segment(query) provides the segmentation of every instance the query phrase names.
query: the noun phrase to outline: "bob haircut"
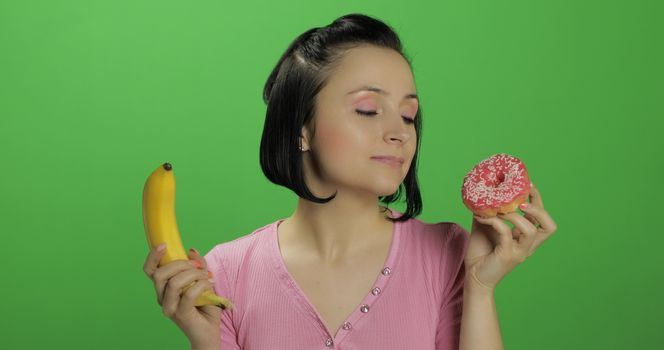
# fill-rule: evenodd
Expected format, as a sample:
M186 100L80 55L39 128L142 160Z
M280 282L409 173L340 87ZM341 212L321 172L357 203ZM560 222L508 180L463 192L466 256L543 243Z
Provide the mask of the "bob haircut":
M336 193L327 198L320 198L311 193L304 180L303 161L300 146L301 129L304 125L312 126L316 96L325 85L340 59L348 49L365 44L394 49L407 61L412 70L411 60L403 52L401 42L394 30L383 22L365 15L356 13L339 17L327 26L309 29L300 35L289 45L268 77L263 90L263 99L267 106L266 115L260 146L260 165L265 176L272 182L290 189L302 198L318 203L327 203L335 197ZM386 218L394 222L407 220L420 214L422 210L422 202L416 174L422 119L420 107L414 120L417 138L417 145L410 167L405 178L396 192L387 196L379 196L379 201L387 205L400 199L404 189L406 193L407 208L399 218ZM316 132L312 127L311 138Z

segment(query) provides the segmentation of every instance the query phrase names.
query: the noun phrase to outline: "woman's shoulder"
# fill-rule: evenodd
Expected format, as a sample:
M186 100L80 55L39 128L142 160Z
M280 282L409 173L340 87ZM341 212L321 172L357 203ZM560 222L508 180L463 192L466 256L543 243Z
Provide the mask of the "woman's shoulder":
M461 225L452 221L435 221L431 222L425 221L419 218L412 218L406 222L409 231L412 233L413 238L422 240L427 244L433 243L448 244L463 244L469 237L469 232Z
M411 218L403 228L402 237L405 241L404 254L401 259L404 266L410 267L410 275L424 276L427 280L426 284L439 304L442 300L443 296L447 294L449 286L453 283L464 261L469 239L469 234L461 225L453 221L445 220L425 221L419 218Z
M269 249L269 240L271 232L276 222L276 221L261 226L246 234L237 237L228 241L216 244L206 255L206 259L211 259L224 266L230 269L235 266L248 262L253 258L264 259L267 255L266 249Z
M448 266L456 265L463 260L469 243L469 235L466 229L456 222L447 220L427 221L417 218L412 218L407 221L402 229L402 239L406 241L404 249L407 251L406 256L415 261L424 261L441 268Z
M275 222L271 222L255 229L248 233L239 236L230 240L216 244L211 250L210 252L214 252L226 254L234 252L242 252L252 248L262 239L267 238L268 234Z

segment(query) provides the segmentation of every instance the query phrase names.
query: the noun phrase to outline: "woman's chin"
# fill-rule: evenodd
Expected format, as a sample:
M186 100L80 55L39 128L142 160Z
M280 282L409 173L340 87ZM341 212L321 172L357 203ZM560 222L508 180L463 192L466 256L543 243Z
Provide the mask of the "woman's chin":
M387 184L383 186L378 187L374 187L375 189L374 188L375 194L376 192L378 196L383 196L383 197L395 194L398 190L400 183L396 184Z

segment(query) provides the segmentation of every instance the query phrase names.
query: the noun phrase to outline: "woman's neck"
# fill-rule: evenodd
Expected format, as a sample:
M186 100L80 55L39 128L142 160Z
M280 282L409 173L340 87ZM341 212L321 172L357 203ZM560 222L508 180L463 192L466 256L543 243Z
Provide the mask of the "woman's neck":
M390 211L374 202L361 204L357 202L352 203L346 202L342 204L343 198L336 198L326 204L320 204L304 200L300 198L295 212L280 224L279 228L280 240L287 241L297 246L299 250L311 255L309 257L327 265L333 265L341 263L349 257L371 248L387 239L391 240L391 234L394 224L386 218L390 216Z

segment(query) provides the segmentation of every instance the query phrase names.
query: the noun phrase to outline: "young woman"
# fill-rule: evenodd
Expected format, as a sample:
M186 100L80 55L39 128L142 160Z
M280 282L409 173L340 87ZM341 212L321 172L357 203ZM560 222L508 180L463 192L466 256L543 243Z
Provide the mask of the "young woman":
M415 171L423 117L410 64L394 31L382 21L356 13L339 18L327 26L306 31L289 46L268 78L264 90L267 113L260 148L260 166L269 180L292 190L300 198L293 215L274 221L232 241L219 244L203 257L193 249L190 261L179 261L157 268L161 253L155 249L148 256L143 269L154 282L158 301L167 316L184 331L194 349L477 349L487 350L503 348L493 295L496 284L556 230L556 225L544 209L538 190L533 187L525 218L515 213L489 219L473 217L471 234L453 222L425 223L415 218L423 209ZM193 307L195 298L207 287L234 302L235 308L225 311L213 306ZM405 194L407 209L402 213L387 207ZM180 289L194 281L198 282L180 297ZM513 231L502 219L513 222Z

